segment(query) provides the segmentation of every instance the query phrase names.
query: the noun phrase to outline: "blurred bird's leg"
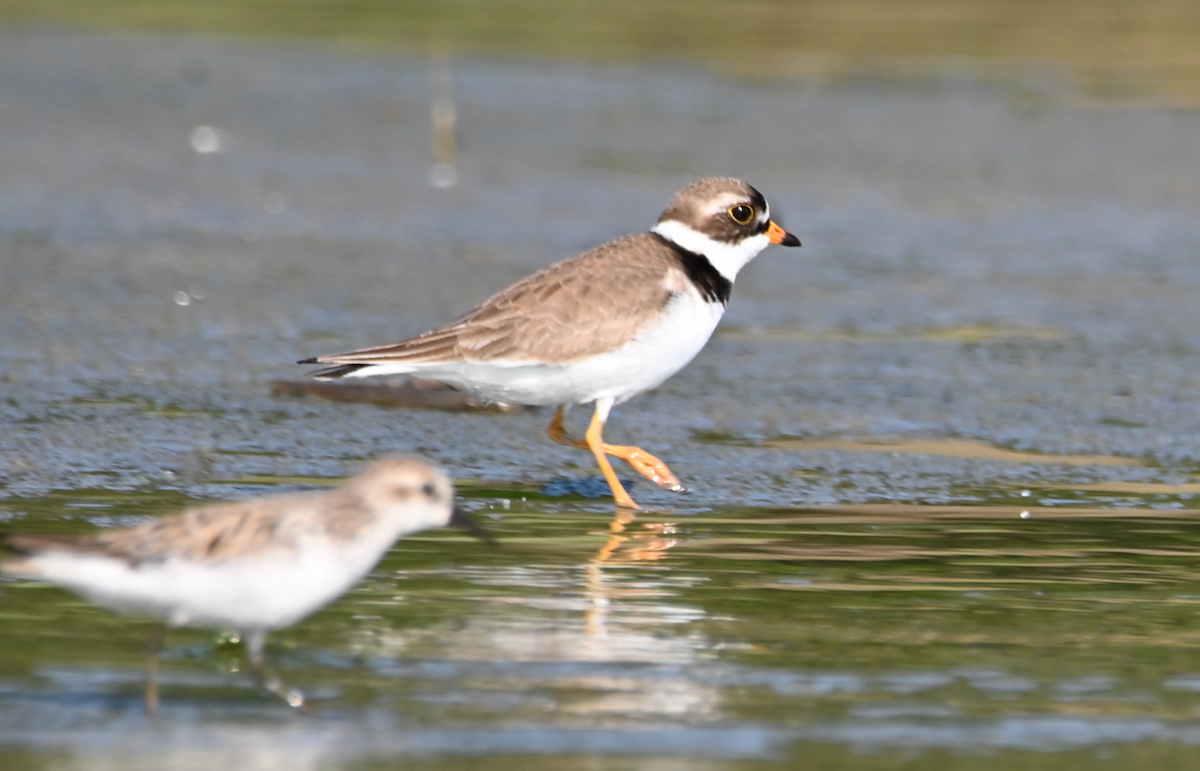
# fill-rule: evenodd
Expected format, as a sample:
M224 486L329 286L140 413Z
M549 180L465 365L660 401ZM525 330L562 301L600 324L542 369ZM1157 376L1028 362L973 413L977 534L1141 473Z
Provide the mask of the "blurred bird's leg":
M154 715L158 710L160 700L157 679L159 654L163 645L168 628L164 625L158 625L151 633L147 643L146 658L145 707L148 715Z
M273 694L298 711L308 712L307 703L301 691L297 689L289 689L275 673L268 674L265 654L266 630L255 630L244 635L255 685Z

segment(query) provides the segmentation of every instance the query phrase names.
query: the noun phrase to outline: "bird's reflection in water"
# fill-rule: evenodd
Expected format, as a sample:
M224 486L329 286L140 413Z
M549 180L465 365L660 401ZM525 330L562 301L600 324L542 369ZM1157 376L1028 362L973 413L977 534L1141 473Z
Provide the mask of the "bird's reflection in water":
M585 616L585 634L595 637L607 637L606 621L609 607L613 600L644 596L648 590L634 587L610 585L606 580L604 567L660 560L664 558L669 550L679 542L677 525L669 522L649 522L638 524L636 511L619 507L615 516L609 525L609 537L586 566L584 594L587 601Z

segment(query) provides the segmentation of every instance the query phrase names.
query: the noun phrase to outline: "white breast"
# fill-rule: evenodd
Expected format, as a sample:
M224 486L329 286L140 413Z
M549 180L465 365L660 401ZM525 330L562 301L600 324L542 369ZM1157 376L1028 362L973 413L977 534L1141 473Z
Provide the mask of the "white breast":
M694 287L688 284L687 289L673 297L658 320L648 325L630 342L618 349L574 366L582 386L590 383L590 388L575 403L591 402L598 398L613 397L618 404L638 394L656 387L687 365L703 349L726 310L724 304L705 301Z

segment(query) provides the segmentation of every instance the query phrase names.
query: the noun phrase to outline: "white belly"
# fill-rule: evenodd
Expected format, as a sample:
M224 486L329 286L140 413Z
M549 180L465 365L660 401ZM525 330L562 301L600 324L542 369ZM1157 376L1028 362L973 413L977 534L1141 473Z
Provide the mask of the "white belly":
M293 624L344 593L375 565L380 552L356 554L309 542L298 552L282 549L211 563L174 557L158 562L132 566L124 561L98 555L50 553L31 558L37 569L36 577L74 591L95 604L120 613L160 619L170 625L237 630L276 629Z
M453 362L429 364L381 364L364 368L350 375L356 377L392 374L415 374L452 385L487 401L529 405L582 404L609 397L619 403L659 385L681 369L697 355L711 336L726 308L722 304L705 302L693 289L675 296L658 320L648 325L633 339L620 348L586 359L562 365L507 361L483 362Z

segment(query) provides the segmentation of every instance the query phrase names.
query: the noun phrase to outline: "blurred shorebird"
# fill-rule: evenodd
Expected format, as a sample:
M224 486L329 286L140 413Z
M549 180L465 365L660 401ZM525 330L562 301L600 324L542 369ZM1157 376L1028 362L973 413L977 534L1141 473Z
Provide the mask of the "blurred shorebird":
M771 220L767 200L749 184L733 178L707 178L691 183L676 194L650 231L621 238L541 270L494 295L454 322L400 343L305 359L300 364L334 364L312 374L319 379L407 374L447 383L487 401L526 405L558 405L547 434L557 443L592 451L619 507L638 508L618 479L607 456L623 458L640 473L668 490L683 491L678 479L662 461L640 448L605 444L601 431L613 406L657 386L690 362L706 344L726 308L737 272L768 245L800 246L800 241ZM594 402L594 413L583 440L568 436L563 426L568 407Z
M165 623L151 637L147 660L146 707L151 714L158 708L157 659L167 628L187 626L235 631L244 638L256 684L300 709L305 696L265 672L264 644L268 632L292 625L345 593L372 569L397 539L412 533L449 524L461 525L488 540L455 506L448 476L423 461L412 459L379 460L340 487L330 491L290 494L196 508L133 528L109 530L81 536L14 534L7 537L8 546L24 556L0 564L5 573L61 586L100 606L120 613L157 619Z

